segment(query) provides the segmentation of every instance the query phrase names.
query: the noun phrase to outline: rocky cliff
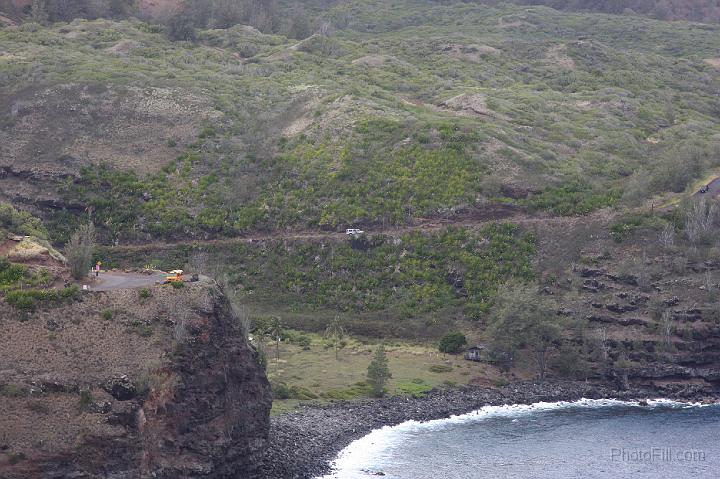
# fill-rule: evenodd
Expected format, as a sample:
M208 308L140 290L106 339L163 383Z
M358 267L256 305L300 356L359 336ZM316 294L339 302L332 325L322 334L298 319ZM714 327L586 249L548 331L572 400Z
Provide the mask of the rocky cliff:
M259 459L267 443L271 394L265 374L221 290L213 283L200 282L178 289L163 285L144 290L126 290L85 294L71 304L46 305L33 312L21 312L0 303L0 330L3 334L0 349L0 478L101 477L126 478L257 477Z

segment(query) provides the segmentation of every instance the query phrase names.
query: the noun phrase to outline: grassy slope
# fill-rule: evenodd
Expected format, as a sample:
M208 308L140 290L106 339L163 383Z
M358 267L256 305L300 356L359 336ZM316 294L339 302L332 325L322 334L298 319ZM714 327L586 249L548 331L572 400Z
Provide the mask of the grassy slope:
M455 320L465 318L479 320L489 310L499 284L514 280L534 279L532 260L535 252L535 237L512 225L494 225L477 231L452 228L431 234L407 234L395 238L375 237L367 241L346 242L274 241L208 247L201 245L174 249L156 257L121 256L110 247L101 253L104 261L134 262L137 267L151 262L167 271L187 264L186 270L214 270L216 276L224 274L237 293L237 299L251 307L253 313L262 316L277 314L286 319L288 326L298 329L320 331L333 314L342 314L352 332L377 337L387 336L421 338L434 337L451 328Z
M641 196L669 189L668 181L698 174L718 159L708 153L718 141L718 74L702 59L714 56L719 46L718 27L593 14L562 14L546 8L488 7L473 5L430 6L413 2L362 2L340 6L326 14L337 28L330 38L314 37L299 43L238 27L225 31L200 32L200 45L170 43L150 26L136 22L81 22L41 30L1 31L6 50L19 59L1 63L12 85L82 81L186 89L209 98L225 116L222 123L208 125L178 159L150 178L98 167L84 169L79 180L59 185L67 198L93 204L96 223L121 239L153 235L184 237L315 226L340 228L349 223L399 224L413 217L437 214L452 216L454 209L480 206L487 201L508 201L499 186L512 183L538 193L518 202L564 213L583 213L598 207L633 201L628 192ZM303 325L317 329L336 311L353 313L368 333L378 333L371 324L378 319L398 335L436 334L450 323L439 318L480 318L492 301L494 288L507 279L526 276L524 267L506 274L454 254L463 249L432 237L427 243L440 256L408 255L403 245L386 245L361 253L343 244L331 260L323 244L253 246L220 253L243 297L261 311L306 315ZM456 271L464 280L468 268L487 282L466 296L450 287L448 275ZM126 38L140 43L124 56L113 56L104 51ZM474 95L465 105L446 101L460 95ZM189 261L189 251L187 255L165 263L169 267ZM58 226L73 225L67 218L56 217ZM31 69L33 62L44 64L43 70ZM401 318L419 319L409 327ZM503 255L495 251L490 263Z
M81 22L35 31L0 31L6 53L0 66L10 93L30 85L76 82L180 88L208 97L225 115L222 122L198 132L198 142L183 146L187 152L152 178L136 178L109 171L86 170L81 180L61 188L66 198L94 204L98 224L108 224L120 238L198 234L230 234L250 230L305 226L341 227L347 224L403 223L412 217L442 214L504 198L500 186L511 183L542 194L524 202L564 214L582 212L670 189L680 189L704 168L715 166L718 131L718 75L703 59L714 57L720 45L718 27L591 14L562 14L546 8L490 7L471 5L430 6L411 2L363 2L338 7L326 13L337 29L332 38L314 37L299 43L242 29L201 32L201 45L171 44L149 26L135 22ZM125 56L110 56L104 51L126 38L141 43ZM459 95L475 95L447 105L443 103ZM153 193L150 202L141 198L144 191ZM677 158L690 165L678 170ZM108 188L114 203L104 202ZM253 57L242 65L237 56ZM475 112L462 108L472 102Z
M121 239L216 234L306 227L339 228L349 223L390 224L429 214L452 215L454 209L480 206L487 201L515 201L503 196L502 184L517 184L536 193L520 203L567 213L583 213L598 207L640 201L646 196L682 188L704 170L716 167L719 107L717 71L702 60L716 56L720 42L718 27L599 15L562 14L543 8L452 6L417 7L417 2L364 2L343 6L327 14L338 28L330 39L314 38L300 44L239 29L201 33L201 45L173 44L146 25L135 22L82 22L35 31L0 31L3 48L0 70L12 95L24 86L74 82L183 88L208 97L226 115L221 123L208 125L178 159L152 178L95 167L84 170L79 179L57 185L67 198L93 204L97 222ZM512 278L530 278L533 249L516 234L507 245L519 261L500 275L494 265L504 258L503 249L483 257L485 233L466 233L468 238L446 242L442 236L417 237L360 251L342 243L329 258L326 244L267 243L227 250L205 249L205 253L224 261L242 298L257 315L280 314L288 324L318 331L338 311L353 321L355 330L365 334L431 338L452 327L455 319L474 317L488 309L496 285ZM287 348L288 367L275 378L317 391L348 388L363 376L366 358L358 345L350 380L332 380L320 388L302 372L331 354L316 343L310 353ZM486 281L467 297L449 287L449 273ZM129 38L143 44L123 57L108 56L103 50ZM397 382L443 383L409 369L397 375ZM195 249L188 248L161 259L167 267L191 260ZM477 112L459 111L449 99L466 94ZM578 257L563 250L557 269L562 273ZM393 366L400 371L413 361L410 354ZM55 235L62 236L60 224L69 218L56 217ZM129 258L143 264L153 258ZM253 58L242 64L235 55Z

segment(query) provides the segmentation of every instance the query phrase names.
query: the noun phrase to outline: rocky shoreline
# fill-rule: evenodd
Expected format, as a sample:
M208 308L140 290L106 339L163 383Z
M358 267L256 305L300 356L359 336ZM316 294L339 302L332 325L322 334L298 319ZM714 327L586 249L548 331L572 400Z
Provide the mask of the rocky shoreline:
M272 418L269 446L264 458L263 473L266 479L301 479L312 478L330 472L329 464L341 450L353 441L380 427L398 424L408 420L427 421L465 413L491 405L530 404L540 402L573 401L583 398L594 399L612 398L621 400L667 398L691 402L715 400L719 397L695 385L678 385L674 388L635 388L619 390L611 386L579 382L522 382L495 389L470 386L455 389L433 390L424 398L392 397L383 399L333 403L329 405L304 407L299 411Z

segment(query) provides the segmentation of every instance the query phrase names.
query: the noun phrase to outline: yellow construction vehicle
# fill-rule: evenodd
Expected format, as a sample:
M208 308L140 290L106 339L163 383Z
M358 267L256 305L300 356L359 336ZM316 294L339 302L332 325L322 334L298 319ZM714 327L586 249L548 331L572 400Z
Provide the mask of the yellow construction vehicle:
M166 284L175 283L180 283L184 281L183 276L183 270L171 270L168 275L166 275L164 283Z

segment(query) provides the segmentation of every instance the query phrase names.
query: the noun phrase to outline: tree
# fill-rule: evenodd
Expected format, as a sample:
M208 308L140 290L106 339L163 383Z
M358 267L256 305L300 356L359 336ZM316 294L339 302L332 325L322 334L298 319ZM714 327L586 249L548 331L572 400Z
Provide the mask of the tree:
M31 4L31 17L32 21L41 24L45 24L49 21L48 7L45 0L33 0Z
M310 19L301 6L298 6L292 10L290 16L289 14L286 36L297 39L305 39L312 35L313 31L312 25Z
M256 336L256 344L257 358L258 364L264 369L262 370L267 370L267 353L265 344L264 339L265 341L265 336L263 332L259 332Z
M672 98L668 97L665 101L664 113L667 121L670 126L674 125L676 121L676 113L674 104Z
M671 224L666 224L661 231L658 238L658 242L663 249L669 250L673 248L675 243L675 227Z
M181 12L169 18L167 25L167 34L170 39L174 41L189 41L194 42L196 39L195 26L195 20L187 13Z
M93 223L88 223L80 226L76 232L72 235L65 247L65 255L73 277L76 279L81 279L87 275L92 265L92 257L95 244L95 229Z
M686 210L685 230L688 240L694 245L708 239L711 235L714 226L718 216L717 204L713 202L708 202L705 198L701 198L692 202Z
M272 32L274 22L277 16L277 5L276 0L251 0L248 2L249 24L264 33Z
M334 319L330 322L325 331L325 338L335 351L335 359L338 360L338 351L346 345L343 340L345 332L340 316L336 315Z
M270 322L268 330L268 334L275 340L276 344L276 363L279 362L279 349L280 343L283 333L283 325L281 319L278 317L273 317Z
M391 375L388 364L388 360L383 345L381 344L376 348L374 356L368 367L367 375L368 381L372 388L372 392L374 396L379 397L383 396L385 391L385 386Z
M672 348L672 335L674 331L675 327L673 323L673 319L672 314L669 310L665 310L662 314L660 321L661 328L661 332L663 337L663 346L669 350L673 349Z
M610 344L609 346L608 338L607 329L603 327L604 328L598 328L595 332L595 337L594 337L596 344L599 358L604 366L607 366L609 363Z
M536 362L540 379L544 379L549 357L559 349L561 343L564 320L556 312L547 299L530 290L524 286L511 286L499 292L495 308L488 331L494 347L513 357L516 351L527 350Z
M439 347L439 351L444 353L455 354L461 351L463 347L468 343L464 334L460 332L452 332L447 334L440 340Z

